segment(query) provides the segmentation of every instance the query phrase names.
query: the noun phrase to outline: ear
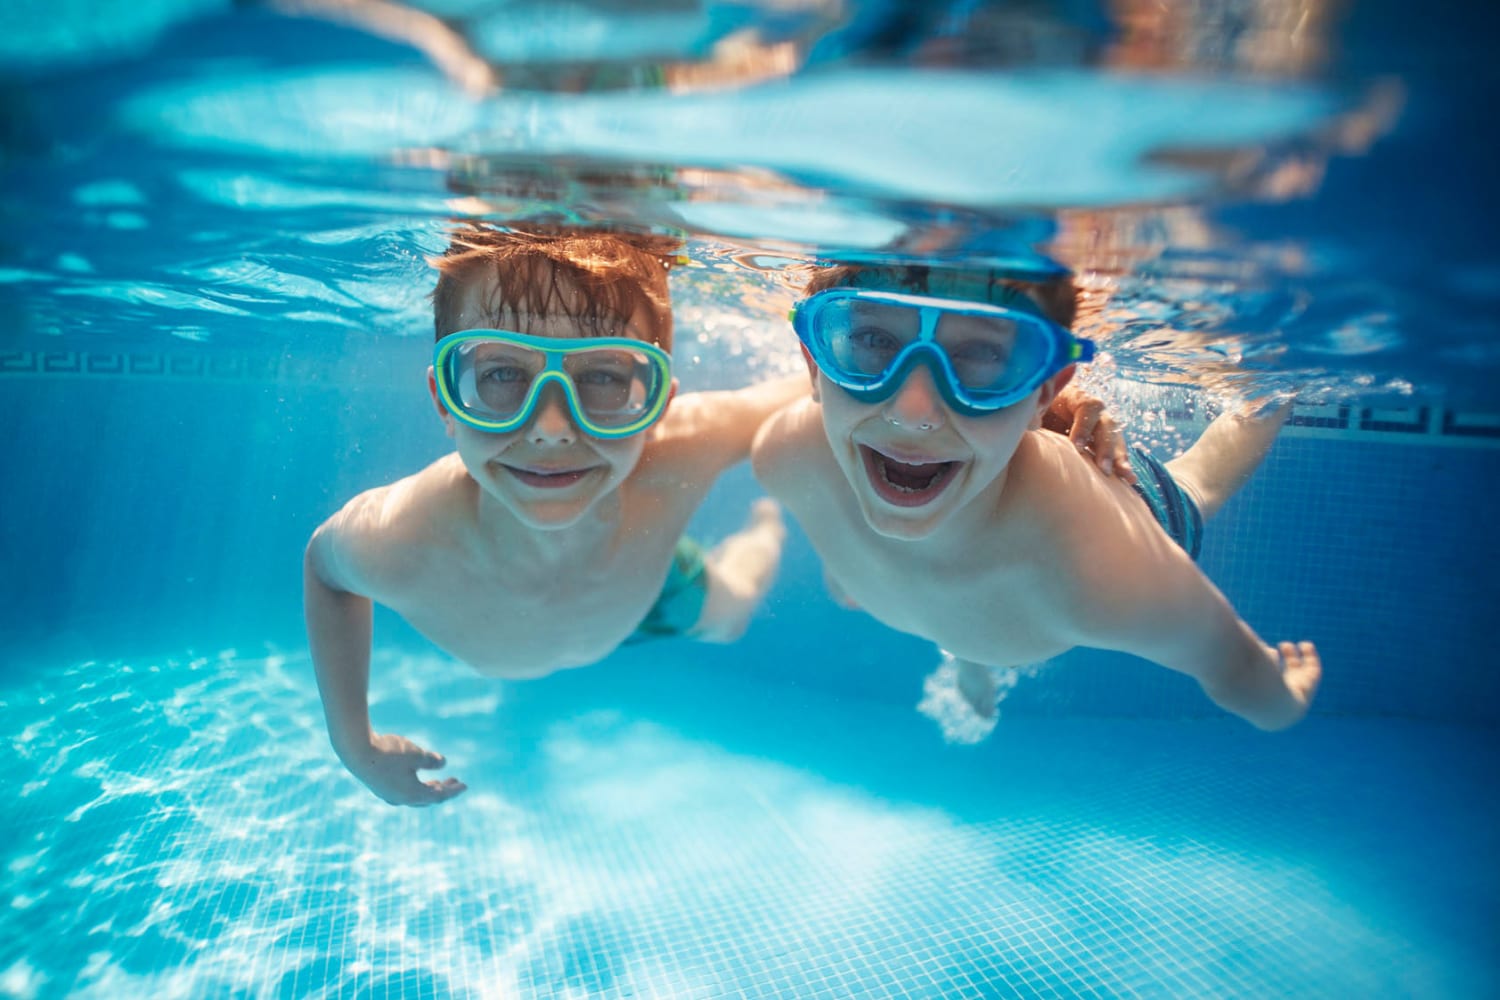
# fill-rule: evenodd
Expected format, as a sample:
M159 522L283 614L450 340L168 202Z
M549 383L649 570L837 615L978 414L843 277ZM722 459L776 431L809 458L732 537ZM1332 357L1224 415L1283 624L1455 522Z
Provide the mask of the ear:
M814 402L820 402L819 379L819 370L806 346L799 342L799 348L803 359L807 367L811 386L811 397Z
M442 401L439 393L433 367L429 366L427 372L427 381L430 395L437 410L445 426L446 433L451 439L454 435L454 419Z
M1057 395L1070 383L1076 372L1077 364L1070 364L1042 383L1037 399L1035 411L1030 424L1033 429L1040 429L1042 425L1042 417L1047 412Z

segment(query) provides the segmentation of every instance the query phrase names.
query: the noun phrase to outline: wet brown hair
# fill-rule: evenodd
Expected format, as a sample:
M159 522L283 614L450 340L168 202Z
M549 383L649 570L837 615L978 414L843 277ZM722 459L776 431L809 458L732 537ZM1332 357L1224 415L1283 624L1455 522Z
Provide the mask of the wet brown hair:
M1050 320L1066 328L1071 328L1077 316L1078 292L1071 273L1066 272L1042 281L1029 281L996 271L916 265L881 266L858 264L842 264L816 270L806 285L803 294L807 296L835 287L876 288L922 295L933 294L929 289L942 278L962 280L986 291L984 297L975 300L1003 304L1007 297L1020 293L1033 300Z
M443 255L431 260L440 273L432 295L436 339L457 331L467 283L492 276L495 284L483 306L486 319L498 328L510 328L519 314L540 318L562 315L578 323L581 336L627 335L625 325L638 315L646 316L650 341L671 352L673 332L667 273L682 251L682 243L672 237L544 227L503 230L470 224L455 230Z

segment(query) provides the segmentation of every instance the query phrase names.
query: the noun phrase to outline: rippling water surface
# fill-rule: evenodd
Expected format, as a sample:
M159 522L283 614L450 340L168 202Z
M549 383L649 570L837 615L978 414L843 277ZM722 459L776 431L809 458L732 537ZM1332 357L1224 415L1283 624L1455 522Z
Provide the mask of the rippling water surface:
M1495 75L1450 41L1450 70L1433 71L1419 33L1403 48L1373 4L1348 13L1305 3L1210 6L1153 24L1135 5L1008 12L1002 5L734 4L432 6L394 19L378 5L273 4L234 11L203 5L120 6L113 34L80 19L70 36L41 5L20 7L4 140L6 232L0 268L11 341L46 337L51 344L149 343L172 337L315 352L354 336L425 336L428 265L452 219L541 220L683 233L700 268L687 294L733 306L775 332L803 261L818 256L1078 269L1089 295L1084 327L1108 349L1110 378L1200 384L1221 395L1294 390L1309 398L1443 397L1471 405L1486 397L1499 352L1492 316L1500 262L1462 226L1466 200L1488 199L1461 116Z

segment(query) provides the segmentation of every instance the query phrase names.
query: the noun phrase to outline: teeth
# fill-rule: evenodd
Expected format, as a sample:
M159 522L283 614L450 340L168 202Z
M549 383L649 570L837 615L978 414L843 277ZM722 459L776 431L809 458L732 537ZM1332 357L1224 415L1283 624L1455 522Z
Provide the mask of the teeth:
M930 476L925 483L919 486L909 486L891 481L888 472L888 462L906 465L924 465L929 463L903 463L888 459L884 459L876 462L882 479L885 484L902 493L911 494L921 493L931 488L933 484L945 470L941 469Z

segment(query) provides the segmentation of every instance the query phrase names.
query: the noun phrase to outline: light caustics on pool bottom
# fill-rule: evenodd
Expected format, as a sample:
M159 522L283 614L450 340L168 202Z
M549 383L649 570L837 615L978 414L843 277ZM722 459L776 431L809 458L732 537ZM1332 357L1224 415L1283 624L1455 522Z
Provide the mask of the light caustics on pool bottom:
M87 663L3 694L7 772L17 778L3 859L9 899L0 916L0 996L548 996L773 997L1468 995L1487 986L1482 938L1495 878L1480 873L1454 898L1458 873L1492 847L1477 786L1431 765L1447 751L1462 757L1463 732L1324 719L1270 740L1234 721L1006 720L981 748L951 748L910 708L797 696L796 719L760 717L787 703L761 685L717 680L719 706L691 691L656 714L613 706L605 689L516 712L504 686L470 678L445 659L381 656L373 669L375 719L445 753L470 792L428 811L386 807L344 773L328 749L306 655L253 658L226 655L158 664ZM725 704L737 705L726 741L712 739ZM826 760L785 760L816 744L835 748ZM1460 830L1431 858L1432 830ZM1436 914L1472 933L1444 933ZM778 746L777 729L802 735Z

